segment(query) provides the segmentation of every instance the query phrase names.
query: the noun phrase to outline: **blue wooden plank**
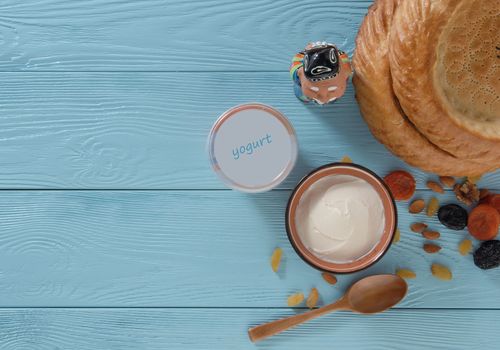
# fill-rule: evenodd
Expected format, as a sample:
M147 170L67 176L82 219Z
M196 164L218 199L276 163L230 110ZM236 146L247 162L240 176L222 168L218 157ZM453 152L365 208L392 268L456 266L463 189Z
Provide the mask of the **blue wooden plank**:
M300 148L300 156L296 169L282 188L292 188L299 179L315 167L340 159L345 155L383 175L396 168L408 168L374 139L359 114L352 87L340 101L331 107L305 106L296 99L287 73L72 73L0 73L0 188L42 188L211 189L224 188L210 169L205 149L206 136L218 115L231 106L250 101L258 101L275 106L289 117L297 131ZM485 177L481 185L488 188L500 188L500 171ZM422 189L429 176L415 169L411 169Z
M471 256L461 257L456 246L468 234L443 229L436 219L428 220L424 215L410 216L404 203L398 205L402 235L401 242L393 246L383 260L368 270L354 275L340 276L338 285L332 287L324 282L319 272L306 265L294 252L288 242L284 229L284 208L290 191L278 191L252 196L226 191L5 191L0 199L0 306L145 306L278 307L286 305L287 296L298 291L308 292L312 287L318 287L324 303L335 299L354 281L368 274L394 272L396 268L411 268L419 277L410 282L410 292L402 307L500 308L498 293L500 270L483 271L474 266ZM422 249L424 241L418 234L410 232L408 225L421 219L442 232L442 237L438 242L444 249L437 255L426 254ZM452 282L437 281L430 273L430 264L436 261L450 267L454 274ZM283 270L276 275L270 268L269 257L276 246L284 248ZM428 199L431 194L424 190L416 196ZM450 194L440 197L443 203L452 201Z
M291 57L305 46L307 42L315 40L329 40L336 43L349 52L353 50L355 34L371 0L348 0L320 3L313 0L294 1L284 0L265 1L261 0L236 1L230 0L144 0L124 1L108 0L78 1L52 0L3 0L0 5L0 70L7 71L18 70L115 71L119 70L164 71L204 71L208 70L233 71L277 70L286 71Z
M494 349L497 341L497 326L500 321L500 311L486 310L394 310L380 315L364 316L341 312L315 320L256 345L250 342L246 334L247 327L293 314L291 310L239 309L0 309L0 339L3 349L110 349L132 349L136 350L157 349L181 350L246 349L390 349L451 349L455 350Z

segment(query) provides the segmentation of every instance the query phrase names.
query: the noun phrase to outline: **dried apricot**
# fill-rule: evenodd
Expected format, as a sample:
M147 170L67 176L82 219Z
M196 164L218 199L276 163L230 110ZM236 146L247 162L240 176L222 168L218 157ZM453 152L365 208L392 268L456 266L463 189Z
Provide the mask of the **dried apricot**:
M271 257L271 266L274 272L277 272L279 268L282 256L282 249L280 248L276 248L273 253Z
M427 239L430 240L436 240L440 238L440 233L437 231L425 230L422 232L422 236Z
M428 181L426 185L427 185L428 188L435 192L442 194L444 193L444 189L443 188L439 183L432 181Z
M489 193L489 194L484 197L481 201L480 204L487 204L495 208L499 213L500 215L500 194Z
M472 210L469 216L468 222L467 226L470 234L476 238L480 240L490 240L494 238L498 233L500 225L500 215L495 208L489 205L485 204L480 204Z
M442 249L441 248L439 245L427 243L423 246L424 251L430 254L433 254L438 252Z
M416 184L415 180L412 175L405 171L400 170L394 171L387 175L384 179L385 182L389 188L395 200L407 200L411 198L415 192Z
M434 216L437 212L439 207L439 201L434 197L432 198L431 198L428 204L426 214L430 217Z
M432 274L437 278L443 280L451 280L452 278L452 272L446 267L442 265L438 264L432 264L431 269Z
M319 294L317 289L316 288L312 288L310 293L306 301L306 306L311 309L313 309L317 304L319 298Z
M422 233L428 226L426 224L418 222L414 223L413 222L410 226L410 229L414 232L418 233Z
M348 156L347 155L345 156L341 159L341 162L346 163L353 163L352 159Z
M465 239L459 244L458 248L459 252L462 256L469 254L472 249L472 241L469 239Z
M439 179L442 184L450 188L454 186L456 182L454 178L450 176L440 176Z
M479 196L480 200L482 200L488 196L489 196L490 193L488 189L487 189L484 188L479 190Z
M422 199L417 199L410 204L409 208L409 212L412 214L416 214L422 212L425 206L425 201Z
M398 269L397 271L396 269L396 274L400 277L406 279L412 279L416 278L416 273L408 269Z
M335 285L337 282L337 278L333 275L325 272L321 274L323 275L322 276L325 281L331 285Z
M294 294L289 296L287 300L287 303L289 307L293 307L298 305L302 303L304 299L304 297L303 293L296 293Z

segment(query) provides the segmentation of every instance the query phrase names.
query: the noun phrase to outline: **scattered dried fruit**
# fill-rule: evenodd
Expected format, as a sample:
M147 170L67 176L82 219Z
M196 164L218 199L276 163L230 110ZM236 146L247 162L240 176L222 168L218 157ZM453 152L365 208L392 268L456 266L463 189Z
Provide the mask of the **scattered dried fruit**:
M322 276L325 281L331 285L335 285L337 282L337 278L333 275L325 272L321 274L323 275Z
M482 269L491 269L500 266L500 241L496 240L490 240L482 243L480 247L475 251L473 256L475 265Z
M438 264L432 264L431 269L432 274L437 278L443 280L451 280L452 278L452 272L446 267L442 265Z
M393 239L393 243L396 243L400 241L400 230L397 228L395 231Z
M396 269L396 274L400 277L406 279L412 279L416 278L416 273L408 269L398 269L397 271Z
M428 181L426 185L427 185L428 188L435 192L442 194L444 193L444 189L443 188L439 183L432 181Z
M439 221L445 226L451 229L456 230L460 230L464 229L467 225L468 219L468 214L466 210L460 206L456 204L449 204L443 206L439 209L438 216Z
M352 159L348 156L344 156L341 160L341 162L346 163L353 163Z
M280 248L276 248L273 253L271 257L271 266L274 272L277 272L279 268L282 256L282 249Z
M480 200L482 200L487 197L490 193L488 189L480 189L479 192L479 196Z
M415 180L412 175L405 171L400 170L398 171L394 171L387 175L384 179L385 182L389 188L395 200L407 200L411 198L415 192L416 184Z
M483 175L478 175L476 176L471 176L467 177L467 179L465 180L472 182L470 183L476 184L481 180L482 176Z
M480 198L480 192L475 184L467 180L462 184L456 184L453 189L457 199L462 202L469 206L473 204L478 202Z
M490 193L482 199L480 203L481 204L487 204L495 208L499 213L500 215L500 194L499 194Z
M413 222L410 226L410 229L414 232L418 233L422 233L428 226L426 224L418 222L414 223Z
M427 243L423 246L424 251L430 254L433 254L438 252L442 249L441 248L439 245Z
M290 295L287 300L287 303L289 307L293 307L298 305L302 303L304 299L304 297L303 293L295 293L297 294Z
M427 215L427 216L431 217L435 215L439 207L439 201L434 197L432 198L431 198L428 204L426 213Z
M472 248L472 241L469 239L465 239L459 244L458 248L459 252L462 256L469 254Z
M480 240L491 240L497 236L500 225L500 215L495 208L489 205L485 204L480 204L472 210L469 216L468 222L467 226L470 234L476 238Z
M413 214L421 213L425 206L425 201L422 199L417 199L410 204L409 208L409 212Z
M452 188L455 184L456 182L454 178L450 176L440 176L439 179L442 184L450 188Z
M430 240L436 240L440 238L440 233L437 231L425 230L422 232L422 236L427 239Z
M313 309L317 304L319 298L319 294L317 289L316 288L312 288L310 293L306 301L306 306L311 309Z

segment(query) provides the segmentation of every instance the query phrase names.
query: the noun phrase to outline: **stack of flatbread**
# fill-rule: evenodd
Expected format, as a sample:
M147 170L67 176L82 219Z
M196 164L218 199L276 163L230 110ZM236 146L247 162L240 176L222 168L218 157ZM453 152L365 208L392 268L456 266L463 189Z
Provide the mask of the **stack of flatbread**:
M411 165L440 175L461 176L476 176L500 168L500 0L376 0L369 10L358 33L353 61L355 73L353 80L361 112L373 135L392 152Z

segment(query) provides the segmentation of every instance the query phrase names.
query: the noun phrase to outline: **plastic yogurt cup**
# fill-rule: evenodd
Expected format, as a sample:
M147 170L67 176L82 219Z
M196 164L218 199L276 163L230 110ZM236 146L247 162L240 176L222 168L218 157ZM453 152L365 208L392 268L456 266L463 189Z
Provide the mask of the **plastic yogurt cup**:
M304 178L297 186L290 197L286 213L286 229L291 244L302 259L317 269L337 273L346 273L357 272L370 266L379 260L390 247L397 225L397 210L390 191L378 176L366 168L351 163L332 163L316 169Z
M208 150L211 166L220 179L229 187L244 192L261 192L269 190L275 187L285 180L295 165L298 149L295 131L286 117L274 108L266 105L255 103L251 103L233 107L221 115L211 129L208 140Z

